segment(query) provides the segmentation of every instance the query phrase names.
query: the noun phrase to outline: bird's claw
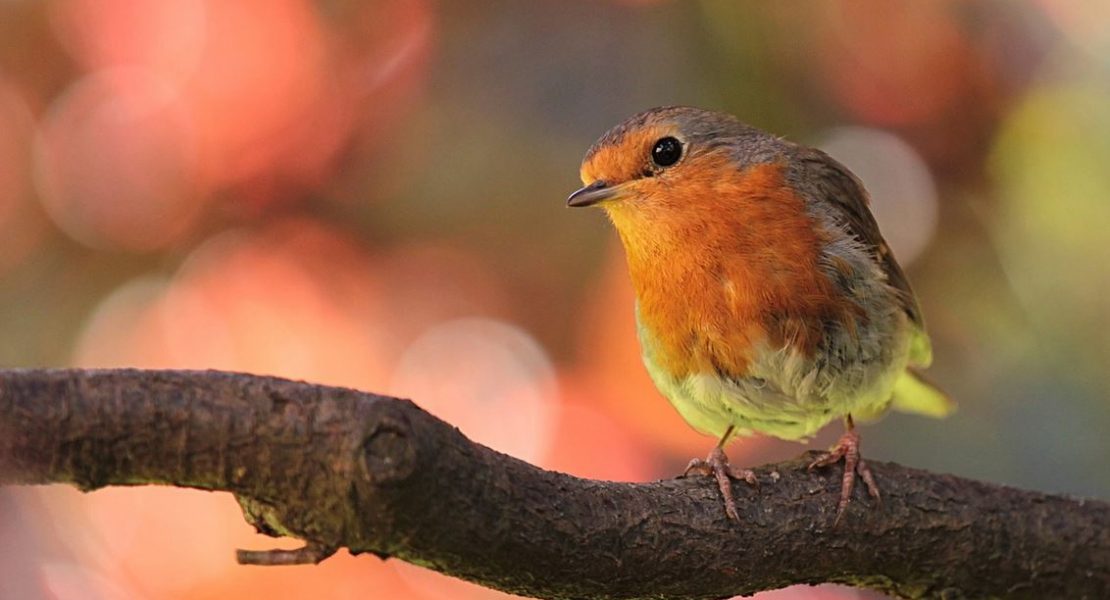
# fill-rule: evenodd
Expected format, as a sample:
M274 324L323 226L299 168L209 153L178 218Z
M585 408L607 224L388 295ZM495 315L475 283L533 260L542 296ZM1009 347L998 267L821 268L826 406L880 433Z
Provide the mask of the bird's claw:
M731 479L742 480L759 489L759 483L754 471L747 469L738 469L731 465L722 447L717 447L710 453L706 459L694 459L689 462L681 477L688 477L692 472L704 476L713 476L716 480L724 500L725 510L728 517L733 520L739 522L740 518L732 492Z
M859 447L859 434L853 429L849 429L829 451L822 454L809 464L808 471L834 464L843 459L845 466L840 497L837 508L837 512L833 527L838 525L850 501L855 484L855 479L857 474L862 478L870 496L881 506L881 497L878 487L871 471L865 460L861 457Z

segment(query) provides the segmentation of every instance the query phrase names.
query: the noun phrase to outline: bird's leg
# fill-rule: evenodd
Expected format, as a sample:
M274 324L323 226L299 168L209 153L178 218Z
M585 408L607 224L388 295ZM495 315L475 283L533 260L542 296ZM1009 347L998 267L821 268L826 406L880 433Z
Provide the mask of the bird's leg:
M843 459L845 466L840 497L834 527L839 523L850 500L855 483L855 479L857 472L863 480L871 497L881 504L881 498L877 484L866 462L861 458L859 447L859 434L855 431L852 416L848 415L845 420L847 430L830 450L820 456L809 465L809 470L834 464Z
M724 450L724 446L731 435L734 428L730 426L726 431L715 448L710 453L706 459L692 459L681 476L686 477L692 473L715 477L724 500L725 510L728 517L735 521L740 520L733 496L730 479L745 480L748 484L758 487L758 481L754 472L748 469L738 469L732 466Z

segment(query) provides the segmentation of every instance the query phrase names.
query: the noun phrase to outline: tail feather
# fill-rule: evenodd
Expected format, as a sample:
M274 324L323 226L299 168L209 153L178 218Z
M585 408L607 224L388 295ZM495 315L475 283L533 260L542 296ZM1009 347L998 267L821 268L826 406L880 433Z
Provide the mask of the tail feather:
M939 418L944 417L952 413L956 408L955 402L946 394L927 380L913 368L909 368L900 375L895 384L891 406L897 411Z

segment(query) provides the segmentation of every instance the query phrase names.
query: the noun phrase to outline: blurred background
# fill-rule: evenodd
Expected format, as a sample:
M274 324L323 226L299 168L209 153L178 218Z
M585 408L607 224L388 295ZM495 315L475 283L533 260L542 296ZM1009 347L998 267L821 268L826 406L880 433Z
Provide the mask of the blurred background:
M865 456L1040 490L1110 498L1110 232L1110 4L1099 0L762 2L321 0L0 0L0 365L17 366L216 368L280 375L410 397L480 442L540 465L586 477L641 481L672 476L714 443L690 430L651 385L639 361L630 289L619 245L600 212L566 210L583 152L601 133L627 116L652 106L680 103L719 109L793 140L823 147L856 171L871 189L880 225L920 295L937 351L930 377L952 393L962 409L946 422L895 415L863 430ZM0 489L0 598L438 598L485 599L505 596L400 563L341 554L316 567L240 567L233 560L234 547L271 548L275 541L252 534L230 495L160 488L110 489L84 495L60 487ZM735 464L756 464L795 456L804 446L755 438L730 447ZM848 588L824 587L775 591L766 598L872 598ZM834 424L808 446L822 449L841 432Z

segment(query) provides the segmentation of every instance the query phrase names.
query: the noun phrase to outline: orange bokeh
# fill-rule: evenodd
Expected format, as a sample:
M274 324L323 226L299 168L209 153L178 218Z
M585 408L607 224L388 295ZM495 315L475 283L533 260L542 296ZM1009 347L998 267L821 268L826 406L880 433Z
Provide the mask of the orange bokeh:
M640 482L649 481L657 476L655 456L657 449L624 420L611 415L604 404L599 403L599 394L588 385L569 377L562 377L560 384L560 401L554 421L556 426L549 454L537 463L540 467L584 478L614 481Z
M55 36L88 74L52 106L43 138L39 174L45 202L56 222L68 233L85 244L147 251L172 244L191 229L212 196L233 188L235 212L253 215L273 203L303 201L308 192L330 184L339 159L355 135L369 135L395 123L419 90L433 37L431 11L424 0L382 0L347 10L353 14L327 15L309 0L247 0L229 3L212 0L173 0L166 2L63 0L48 7Z
M194 113L201 142L201 160L205 180L217 185L239 182L257 176L275 166L297 136L291 134L319 114L331 114L316 104L326 95L324 67L327 56L321 23L312 5L306 0L246 0L237 2L206 1L206 35L198 69L181 92ZM306 153L328 149L303 148Z
M837 100L864 121L888 125L915 123L937 117L958 99L968 72L971 49L959 23L960 7L958 2L942 1L908 4L894 4L878 0L856 1L825 4L826 18L818 29L819 43L823 50L817 55L819 62L814 72L825 79Z
M139 69L116 69L98 72L75 83L65 95L55 101L44 120L36 149L36 174L40 198L54 222L74 238L94 247L116 247L149 251L178 241L199 215L194 126L172 87L153 73Z
M254 0L232 3L207 1L206 41L197 73L184 85L183 95L195 114L200 136L205 180L217 186L249 184L241 192L254 206L292 198L328 183L340 154L356 131L363 133L395 123L402 112L412 107L411 98L419 89L431 40L431 17L426 2L415 0L384 0L363 5L341 23L327 21L309 0ZM390 23L388 30L364 27L363 23Z
M415 600L439 600L443 599L460 600L505 600L518 597L509 594L481 586L459 579L452 578L446 575L407 563L399 561L389 564L395 575L406 587L404 594L397 597Z
M158 2L145 2L141 0L61 0L48 5L49 16L57 38L76 61L89 71L119 67L134 67L151 71L170 81L179 82L194 74L197 69L207 33L207 8L203 0L162 0Z
M379 126L395 124L397 117L406 110L405 99L418 90L435 41L434 15L428 0L378 0L361 3L350 9L354 14L347 16L341 47L337 50L342 75L357 101L373 107L365 123Z
M388 291L381 300L388 305L388 314L405 316L389 320L390 347L394 356L434 324L455 319L479 316L503 319L512 318L512 303L504 288L504 284L482 259L466 248L439 241L400 244L382 254L378 263L381 280L388 283Z
M0 131L5 132L0 137L0 228L4 227L18 211L21 203L25 201L30 186L28 178L30 158L26 150L31 136L33 123L30 111L19 96L16 89L0 78Z
M78 347L76 363L85 366L139 365L151 367L214 368L272 374L368 389L382 386L388 367L382 342L386 337L378 326L383 319L377 281L369 267L370 260L348 240L307 220L280 222L261 232L227 232L198 247L172 279L153 289L130 286L96 312Z
M414 596L408 584L395 574L391 566L370 554L354 557L343 551L316 567L241 567L234 562L234 548L296 548L299 540L278 540L257 534L243 520L238 506L228 494L166 488L109 488L86 495L61 485L19 492L17 498L32 517L66 531L67 556L43 564L37 576L57 598L67 600L145 598L189 599L193 600L259 596L276 600L312 597L343 598L379 597L398 598Z
M21 263L43 239L44 227L37 214L33 214L31 198L31 153L29 149L34 133L34 123L30 109L23 100L18 88L8 83L0 73L0 133L0 192L0 273Z
M413 399L426 410L457 427L471 439L526 461L535 462L547 453L554 428L556 393L554 371L543 349L525 332L506 323L489 319L472 318L447 321L433 326L415 340L401 353L387 390L389 394Z
M162 597L187 590L197 582L216 577L235 568L232 560L234 547L245 544L259 544L259 537L243 520L241 514L230 495L170 488L150 487L142 489L109 488L86 495L64 485L35 489L28 498L37 500L35 509L44 520L74 533L64 539L74 564L131 591L133 595ZM150 552L150 547L171 540L160 552Z

